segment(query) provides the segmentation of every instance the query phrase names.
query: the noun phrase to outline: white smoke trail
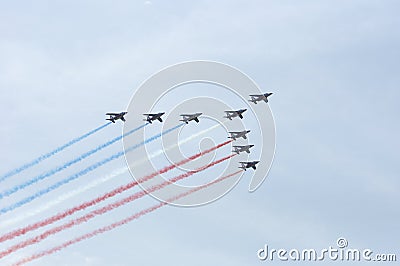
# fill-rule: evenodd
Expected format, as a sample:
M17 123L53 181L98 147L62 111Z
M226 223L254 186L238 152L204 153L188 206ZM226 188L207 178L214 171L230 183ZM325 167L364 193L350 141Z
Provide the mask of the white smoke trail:
M78 188L74 190L59 196L55 199L44 204L35 209L27 211L22 214L1 222L0 229L20 222L44 212L45 211L74 197L85 192L102 184L120 175L124 174L128 172L128 167L123 167L113 171L109 174L101 178L97 179L86 185ZM132 167L140 165L166 152L192 140L213 130L221 125L217 124L207 129L203 130L184 139L179 142L169 146L167 148L158 150L152 153L148 156L139 161L135 162Z

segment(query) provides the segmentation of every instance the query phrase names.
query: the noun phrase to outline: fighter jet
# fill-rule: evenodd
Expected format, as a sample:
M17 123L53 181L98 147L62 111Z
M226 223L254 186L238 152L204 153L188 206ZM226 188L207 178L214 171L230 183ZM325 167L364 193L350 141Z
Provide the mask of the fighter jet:
M142 114L146 116L146 119L143 120L146 121L150 123L151 125L152 121L153 121L157 120L161 122L163 122L162 118L160 117L166 113L164 112L160 113L150 114Z
M262 100L266 102L267 104L268 102L268 97L272 95L274 93L264 93L266 94L256 95L248 95L252 98L248 101L255 103L253 104L257 104L257 102L262 101Z
M187 124L188 124L190 120L191 121L193 120L197 122L198 124L199 122L199 121L198 117L203 114L201 113L197 113L193 114L183 114L179 115L182 116L182 119L178 121L182 121L186 123Z
M251 148L255 145L246 145L242 146L233 146L234 150L231 151L234 152L238 154L241 152L251 153L250 152L250 148Z
M115 121L120 119L121 120L124 122L126 121L124 117L127 113L128 112L122 112L120 113L107 113L105 114L109 116L110 117L105 119L108 120L114 123L115 123Z
M243 119L243 115L242 114L248 109L239 109L241 110L231 111L223 111L226 113L226 117L225 115L224 118L228 118L230 120L235 117L240 117L238 118Z
M247 168L254 168L252 169L256 170L256 164L260 163L258 162L260 161L253 161L249 162L240 162L241 166L238 168L240 168L246 171Z
M233 138L231 139L235 140L242 137L243 139L247 139L247 138L246 134L250 132L250 130L243 130L245 131L235 132L230 132L228 133L232 135L231 136L227 138Z

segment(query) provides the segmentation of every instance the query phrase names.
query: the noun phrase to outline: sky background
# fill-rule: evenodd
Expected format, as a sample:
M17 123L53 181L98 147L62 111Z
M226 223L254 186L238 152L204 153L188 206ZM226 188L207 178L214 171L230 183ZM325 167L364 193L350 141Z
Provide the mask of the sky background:
M111 111L123 111L138 86L151 75L169 65L189 60L214 60L237 67L255 80L262 90L275 92L269 103L275 118L277 142L275 160L266 181L255 193L247 193L249 180L245 175L237 187L219 201L199 208L166 207L113 231L72 246L54 255L35 261L31 265L259 265L270 263L258 261L256 252L266 244L273 248L311 248L320 249L335 246L337 237L346 237L351 248L369 248L378 253L396 253L399 259L400 188L398 159L400 127L399 118L400 21L398 1L315 1L299 1L36 1L0 2L0 111L2 118L0 129L0 173L4 173L104 123L104 113ZM157 201L147 197L141 200L25 249L0 261L6 264L127 216ZM43 163L0 184L1 190L60 164L122 133L122 123L117 123ZM61 173L0 203L2 207L122 149L122 141ZM0 227L1 233L48 216L130 181L131 177L126 174L39 216L11 227ZM69 191L125 165L123 157L62 188L59 193ZM54 192L16 211L0 217L0 223L52 200ZM0 244L2 250L16 241ZM194 152L198 151L198 143L193 143Z

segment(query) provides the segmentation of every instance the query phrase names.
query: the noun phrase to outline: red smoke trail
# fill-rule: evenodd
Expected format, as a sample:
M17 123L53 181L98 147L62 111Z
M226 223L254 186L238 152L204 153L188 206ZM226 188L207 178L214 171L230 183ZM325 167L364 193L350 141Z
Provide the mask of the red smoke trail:
M96 216L101 215L121 206L140 198L146 195L148 193L142 190L130 196L116 202L107 205L103 207L90 212L85 215L70 221L61 225L48 230L38 236L34 237L10 247L6 250L0 253L0 258L1 258L28 246L38 243L50 236L72 227L88 221ZM204 170L231 158L237 154L233 154L215 161L205 166L192 171L187 172L180 175L168 181L163 182L150 188L148 192L152 192L162 188L168 185L172 182L176 182L180 180L188 177L196 173Z
M79 211L99 203L103 201L127 190L135 186L139 183L145 182L153 178L158 175L165 173L177 167L187 163L228 144L232 142L232 140L229 140L213 147L209 149L196 154L179 162L166 167L158 171L144 177L136 181L131 182L126 185L122 186L92 200L83 203L46 219L27 226L26 227L15 230L0 237L0 242L12 239L18 236L26 234L28 232L32 231L60 220Z
M107 232L119 227L139 218L144 215L154 211L169 203L162 202L158 204L141 211L133 215L122 220L101 228L100 228L76 238L68 241L60 245L45 251L40 252L29 257L25 258L18 262L12 265L15 266L19 266L37 259L45 256L50 255L63 249L69 246L103 233ZM217 179L209 183L195 188L187 192L183 193L168 200L169 202L174 201L208 187L234 176L243 171L240 170L228 175ZM235 156L232 155L228 157Z

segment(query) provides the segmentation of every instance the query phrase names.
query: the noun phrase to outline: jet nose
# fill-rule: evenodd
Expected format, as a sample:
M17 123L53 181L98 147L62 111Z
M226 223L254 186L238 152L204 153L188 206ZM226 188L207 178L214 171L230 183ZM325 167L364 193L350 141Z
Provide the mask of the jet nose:
M254 147L254 145L250 145L250 149L252 147Z

